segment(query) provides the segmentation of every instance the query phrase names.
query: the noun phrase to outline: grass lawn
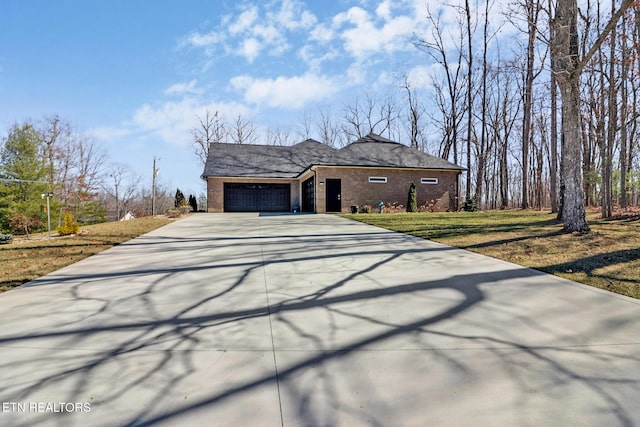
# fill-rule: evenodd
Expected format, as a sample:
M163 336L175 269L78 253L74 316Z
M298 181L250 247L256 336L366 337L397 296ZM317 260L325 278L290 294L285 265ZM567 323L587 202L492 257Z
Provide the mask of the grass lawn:
M31 240L21 241L0 245L0 292L3 292L97 253L172 222L173 220L156 217L146 217L127 221L105 223L81 227L80 235L54 238L50 240L42 240L43 234L34 235Z
M589 214L589 220L592 232L584 235L562 233L562 224L557 221L555 214L545 212L512 210L469 213L361 214L344 216L348 218L472 251L557 275L568 279L636 298L640 298L640 218L613 220L597 219L597 213Z

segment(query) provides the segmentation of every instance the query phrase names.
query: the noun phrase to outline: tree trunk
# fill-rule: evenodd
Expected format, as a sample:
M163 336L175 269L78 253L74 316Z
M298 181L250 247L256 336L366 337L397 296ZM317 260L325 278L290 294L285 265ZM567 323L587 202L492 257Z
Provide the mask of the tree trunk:
M472 38L471 15L469 0L465 0L465 5L467 29L468 57L467 108L467 171L466 194L466 200L468 201L471 196L471 148L472 126L472 104L473 100L472 96L473 84L472 74L473 66Z
M616 28L614 27L611 33L608 81L609 85L608 96L608 123L606 147L605 158L602 159L603 163L603 189L605 193L605 203L603 207L603 217L610 218L612 215L613 207L612 192L613 148L615 141L617 126L617 80L615 74L616 34ZM615 2L612 2L612 16L615 12Z
M564 127L563 131L565 140L563 153L562 172L564 179L564 194L562 218L565 232L589 232L589 227L586 217L582 184L582 151L580 124L580 95L577 81L573 80L560 85L562 100L562 112L564 119Z
M554 57L555 72L561 95L562 104L563 129L562 172L563 182L562 219L565 232L588 232L589 228L586 218L582 181L582 144L579 83L580 75L578 67L577 0L557 0L555 17L553 21L552 53Z
M627 84L628 74L628 61L629 53L626 34L626 17L622 17L622 34L626 36L622 38L622 51L621 72L620 80L621 84L620 91L621 91L620 126L620 153L619 157L620 177L620 196L619 203L621 208L626 210L627 206L627 161L626 163L628 127L627 129L628 88Z
M550 136L551 153L550 178L550 185L551 209L552 213L558 213L558 184L557 180L558 166L558 135L557 131L558 127L557 120L557 90L555 73L551 72L550 77L551 115L550 122L551 129ZM552 54L550 59L552 71L554 68L554 58ZM551 0L549 0L549 11L552 11Z
M551 123L550 144L551 156L550 163L551 161L550 170L550 183L551 213L558 213L558 182L557 178L558 170L558 144L557 121L557 91L555 78L552 72L551 81Z

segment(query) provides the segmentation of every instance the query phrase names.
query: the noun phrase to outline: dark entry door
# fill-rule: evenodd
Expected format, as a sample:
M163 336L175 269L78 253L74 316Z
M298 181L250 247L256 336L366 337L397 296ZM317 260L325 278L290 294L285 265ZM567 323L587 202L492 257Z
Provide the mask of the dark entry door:
M326 179L326 212L341 212L341 179Z
M302 183L302 212L314 212L315 208L315 186L314 177L311 177Z

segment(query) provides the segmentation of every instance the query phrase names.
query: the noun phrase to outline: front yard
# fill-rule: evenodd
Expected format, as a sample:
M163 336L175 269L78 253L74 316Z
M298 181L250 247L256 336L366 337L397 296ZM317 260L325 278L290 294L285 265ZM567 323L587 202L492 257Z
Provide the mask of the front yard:
M499 211L447 213L371 214L343 215L348 218L472 251L550 273L582 283L640 299L640 218L636 217L616 220L600 220L594 212L589 218L592 232L584 235L562 233L562 224L557 221L555 215L547 212L511 210Z
M30 236L30 239L16 238L13 243L0 245L0 292L3 292L109 248L172 222L174 220L158 217L145 217L128 221L114 222L83 226L79 235L46 239L46 232Z

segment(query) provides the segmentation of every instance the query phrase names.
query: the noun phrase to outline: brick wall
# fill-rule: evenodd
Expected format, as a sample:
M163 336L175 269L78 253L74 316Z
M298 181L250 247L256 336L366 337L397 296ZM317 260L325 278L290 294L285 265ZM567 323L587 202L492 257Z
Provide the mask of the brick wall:
M351 206L356 205L360 207L366 204L372 206L372 210L376 212L378 208L378 202L382 200L388 204L398 203L406 207L409 188L412 182L416 184L418 207L425 206L430 210L437 211L445 211L453 208L454 199L456 195L457 171L449 171L407 170L388 168L366 168L332 167L318 166L315 184L316 192L316 212L321 213L326 212L326 194L325 183L326 179L341 179L341 211L346 213L351 211ZM296 205L301 207L301 181L309 177L305 176L302 180L291 179L243 178L219 178L209 177L207 181L208 193L207 212L218 213L224 211L224 183L291 183L291 209ZM387 177L387 183L369 183L369 177ZM438 184L421 184L421 178L438 178Z
M317 167L316 200L317 213L326 212L326 191L324 183L327 179L341 179L341 204L342 212L350 212L352 205L362 206L366 204L372 206L372 211L377 211L379 200L390 204L397 203L406 207L409 189L412 182L416 184L416 189L418 206L426 206L429 210L438 211L446 211L454 208L453 204L456 190L457 176L457 171L435 171L382 168ZM369 183L369 177L387 177L387 183ZM421 178L438 178L438 184L421 184Z

